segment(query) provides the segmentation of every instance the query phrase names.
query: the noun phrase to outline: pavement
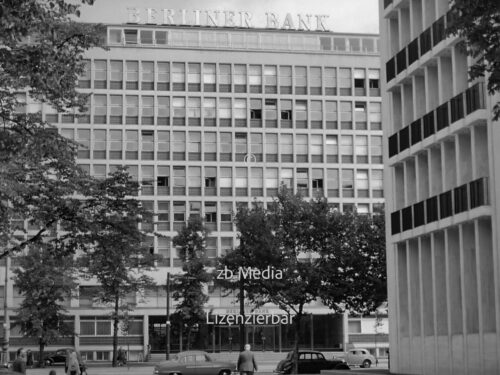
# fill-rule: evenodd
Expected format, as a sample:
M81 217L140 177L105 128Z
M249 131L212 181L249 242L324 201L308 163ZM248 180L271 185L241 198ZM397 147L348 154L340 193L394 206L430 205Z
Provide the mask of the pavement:
M92 363L88 364L87 373L90 375L153 375L154 367L155 363L132 363L128 366L117 367L113 368L110 363ZM322 371L321 375L355 375L359 374L364 375L386 375L390 374L387 368L387 366L382 363L377 368L364 369L354 368L351 370ZM63 366L53 366L51 367L27 369L26 375L48 375L51 370L55 370L56 375L65 375L64 368ZM266 363L262 363L259 367L259 371L254 374L258 375L272 375L276 364Z

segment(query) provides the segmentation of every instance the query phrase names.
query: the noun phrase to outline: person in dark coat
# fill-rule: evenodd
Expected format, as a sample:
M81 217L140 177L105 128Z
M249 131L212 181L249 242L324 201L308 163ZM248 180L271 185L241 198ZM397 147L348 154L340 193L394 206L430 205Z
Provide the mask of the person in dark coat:
M255 358L254 354L250 351L251 347L249 344L246 344L244 348L245 350L239 354L237 365L237 371L245 375L253 375L254 371L258 371L258 367Z
M12 369L13 372L17 372L22 374L26 374L26 352L23 348L19 348L17 351L17 355L15 361L13 362Z

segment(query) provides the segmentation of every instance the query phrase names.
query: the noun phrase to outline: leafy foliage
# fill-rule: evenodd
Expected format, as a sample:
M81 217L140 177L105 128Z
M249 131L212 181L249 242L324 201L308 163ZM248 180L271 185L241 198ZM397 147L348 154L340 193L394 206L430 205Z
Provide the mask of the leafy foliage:
M298 351L300 320L305 313L303 307L321 300L335 311L341 312L347 309L363 313L375 309L381 301L386 301L384 219L383 215L371 217L348 213L344 214L331 210L325 199L306 201L299 195L293 195L283 188L279 193L277 199L265 209L257 203L252 209L243 208L239 210L235 219L239 233L240 245L232 252L220 259L220 267L226 267L236 273L240 267L251 267L259 269L274 268L276 277L281 270L281 277L267 279L259 278L243 280L246 298L258 306L271 303L294 315L295 339L295 351ZM223 280L222 284L225 288L236 289L240 287L240 283L233 280Z
M44 347L55 342L59 337L73 335L73 331L65 322L69 317L63 304L64 300L68 298L76 286L74 275L73 258L69 256L60 256L61 251L56 247L65 245L60 240L49 243L45 243L36 248L32 247L26 255L18 257L19 263L19 268L14 269L14 282L19 291L24 298L16 311L17 315L16 319L23 335L37 338L40 349L39 364L43 364L43 355Z
M84 274L95 277L100 285L95 299L104 304L111 304L113 309L112 315L113 323L113 366L116 366L116 351L118 339L119 322L124 319L123 311L128 311L132 306L126 303L127 297L140 293L154 285L154 281L146 272L154 268L155 255L151 253L147 240L147 235L139 229L138 225L146 213L138 200L132 197L137 192L138 184L132 180L126 169L122 167L113 173L106 179L99 181L95 188L91 189L86 199L87 203L91 209L83 212L82 215L89 215L86 220L82 220L83 225L76 239L80 243L87 245L85 252L79 259L81 268Z
M467 54L473 57L475 62L469 69L469 75L471 80L488 75L487 87L490 95L500 92L500 2L497 0L451 0L451 24L448 24L447 33L457 35L464 39L466 47ZM496 120L500 119L500 101L493 106L493 119Z
M32 111L20 97L27 96L28 103L45 103L59 111L71 111L75 108L83 109L85 98L76 91L77 76L83 72L84 63L82 57L86 50L101 44L102 26L78 23L74 20L78 13L78 4L61 0L48 1L26 0L7 0L0 3L0 198L0 257L21 250L27 243L40 243L43 236L58 224L64 225L78 211L79 201L71 197L73 193L81 191L81 187L87 185L87 178L76 165L75 144L60 136L55 128L41 120L40 112L26 113ZM14 238L15 227L12 221L29 219L31 224L39 228L37 233L24 242ZM81 1L90 4L90 0Z
M173 239L173 244L177 247L179 256L183 263L182 269L185 273L173 280L173 299L179 302L173 315L172 320L179 323L186 328L187 342L187 350L190 350L190 344L191 332L196 326L205 321L205 316L204 305L208 301L208 297L204 290L204 284L210 280L210 276L206 270L207 263L206 252L206 239L208 232L201 219L197 217L190 217L187 224Z

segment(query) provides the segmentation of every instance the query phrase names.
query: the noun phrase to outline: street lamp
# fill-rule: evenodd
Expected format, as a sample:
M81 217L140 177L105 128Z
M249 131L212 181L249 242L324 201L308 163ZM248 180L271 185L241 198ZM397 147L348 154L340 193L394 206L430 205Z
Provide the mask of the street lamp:
M170 272L167 272L166 289L166 360L169 360L170 352Z

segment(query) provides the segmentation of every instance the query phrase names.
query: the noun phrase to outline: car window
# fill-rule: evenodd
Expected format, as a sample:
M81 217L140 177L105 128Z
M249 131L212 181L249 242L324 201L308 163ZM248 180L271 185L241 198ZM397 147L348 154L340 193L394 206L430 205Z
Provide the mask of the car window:
M324 360L325 358L323 354L321 353L317 353L318 360Z
M205 357L207 362L211 362L212 360L210 356L206 354L205 353Z
M318 360L318 356L317 353L313 353L311 354L312 360Z
M194 356L196 357L195 358L196 362L207 362L207 360L204 354L198 354Z

